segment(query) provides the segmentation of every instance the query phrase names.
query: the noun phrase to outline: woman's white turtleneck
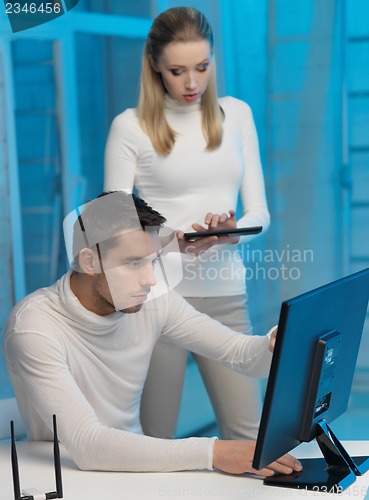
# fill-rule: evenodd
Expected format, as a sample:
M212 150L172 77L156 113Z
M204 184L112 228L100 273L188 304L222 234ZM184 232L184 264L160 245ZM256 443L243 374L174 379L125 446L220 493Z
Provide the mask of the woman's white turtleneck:
M207 151L202 128L201 104L180 105L166 94L165 103L165 115L169 124L177 133L174 147L168 156L161 156L156 153L149 138L140 127L136 109L128 109L116 117L111 126L105 153L105 190L131 189L135 185L141 197L166 217L170 228L191 231L191 225L196 222L202 224L208 212L220 214L236 208L239 192L242 200L243 215L237 222L238 227L262 225L265 233L270 221L267 205L257 136L251 110L246 103L231 97L220 98L219 102L225 114L223 125L223 138L220 147L213 151ZM245 293L244 266L236 245L216 245L199 258L188 255L183 256L184 278L177 290L183 297L206 297L238 295ZM253 236L242 237L242 243L247 243Z

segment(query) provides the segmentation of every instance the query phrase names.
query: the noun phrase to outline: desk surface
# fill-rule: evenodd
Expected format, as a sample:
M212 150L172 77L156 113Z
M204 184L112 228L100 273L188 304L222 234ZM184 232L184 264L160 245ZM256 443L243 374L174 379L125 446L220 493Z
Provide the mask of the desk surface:
M264 500L279 498L298 498L313 497L338 498L333 494L322 493L264 486L261 478L252 475L232 476L217 472L203 471L164 473L144 473L86 472L78 470L63 448L61 449L64 496L65 500L107 500L111 499L142 500L189 498L228 500L248 498L253 497ZM52 449L52 443L38 443L18 442L17 447L21 484L22 488L36 488L44 492L55 490ZM10 443L2 442L0 446L0 500L9 500L13 498L12 478L10 460ZM355 483L342 493L339 498L351 497L359 499L369 495L369 473L357 478ZM320 456L316 442L303 444L294 450L294 455L300 458ZM356 454L369 455L369 441L351 441L343 443L349 453Z

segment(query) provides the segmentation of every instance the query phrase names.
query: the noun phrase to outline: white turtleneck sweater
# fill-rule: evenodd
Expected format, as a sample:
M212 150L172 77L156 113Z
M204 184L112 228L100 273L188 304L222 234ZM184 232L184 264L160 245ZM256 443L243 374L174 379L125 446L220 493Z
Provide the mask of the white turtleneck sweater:
M263 225L263 233L268 229L270 219L265 194L263 174L260 159L257 135L251 111L248 105L242 101L231 97L220 98L219 102L225 114L223 125L223 138L220 147L213 151L206 151L206 143L202 130L200 103L182 106L166 95L165 104L165 115L169 124L177 133L175 144L169 156L159 156L154 149L149 138L140 127L136 109L128 109L116 117L112 123L106 146L105 159L105 190L132 189L134 184L141 197L166 217L170 228L193 232L192 224L196 222L203 225L205 216L209 212L221 214L236 208L239 192L242 200L243 215L237 222L238 227ZM245 293L244 266L236 245L215 245L199 258L183 254L184 279L176 290L184 297L206 297L238 295ZM246 236L241 239L244 244L255 236Z
M164 440L143 435L139 419L140 399L153 347L161 335L192 351L216 360L252 376L267 376L271 360L268 335L251 337L236 333L197 311L174 291L144 305L140 312L128 315L117 312L108 316L99 316L85 309L70 288L70 272L52 286L38 290L21 301L13 310L6 328L4 347L7 364L21 413L28 427L30 440L52 440L52 414L57 414L59 438L79 467L88 470L132 471L167 471L212 468L214 438L191 438L179 440Z

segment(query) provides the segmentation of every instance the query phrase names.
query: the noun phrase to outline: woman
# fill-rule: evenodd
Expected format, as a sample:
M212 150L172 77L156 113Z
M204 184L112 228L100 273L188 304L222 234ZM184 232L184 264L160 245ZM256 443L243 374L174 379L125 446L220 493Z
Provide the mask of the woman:
M246 103L231 97L217 99L212 30L206 18L194 8L180 7L162 12L154 21L147 38L142 64L140 100L137 109L128 109L115 118L110 128L105 157L105 190L132 189L134 185L141 196L151 205L159 208L168 221L168 225L176 229L183 257L184 278L177 290L196 308L239 332L251 335L252 329L247 309L247 297L244 279L244 267L237 248L238 237L208 237L192 242L184 240L184 231L262 225L264 232L270 224L256 132L251 111ZM209 394L223 439L256 439L260 414L260 397L257 383L221 365L194 355ZM174 437L188 353L160 340L153 356L143 395L141 418L145 434L166 438ZM243 204L243 216L236 222L235 211L239 193ZM243 243L251 240L243 236Z

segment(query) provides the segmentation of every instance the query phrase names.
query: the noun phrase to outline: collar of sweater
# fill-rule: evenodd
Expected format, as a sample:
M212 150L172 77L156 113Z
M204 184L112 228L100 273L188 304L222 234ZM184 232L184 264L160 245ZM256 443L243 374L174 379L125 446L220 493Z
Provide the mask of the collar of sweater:
M170 97L168 93L166 93L164 99L164 105L166 110L169 111L177 113L189 113L195 111L200 111L201 109L201 100L198 101L194 103L186 104L183 105L179 103L175 100Z
M79 324L82 330L85 330L94 335L105 335L112 332L120 321L128 315L118 311L106 316L101 316L85 308L74 294L70 287L70 277L73 272L69 271L57 283L57 292L69 318Z

